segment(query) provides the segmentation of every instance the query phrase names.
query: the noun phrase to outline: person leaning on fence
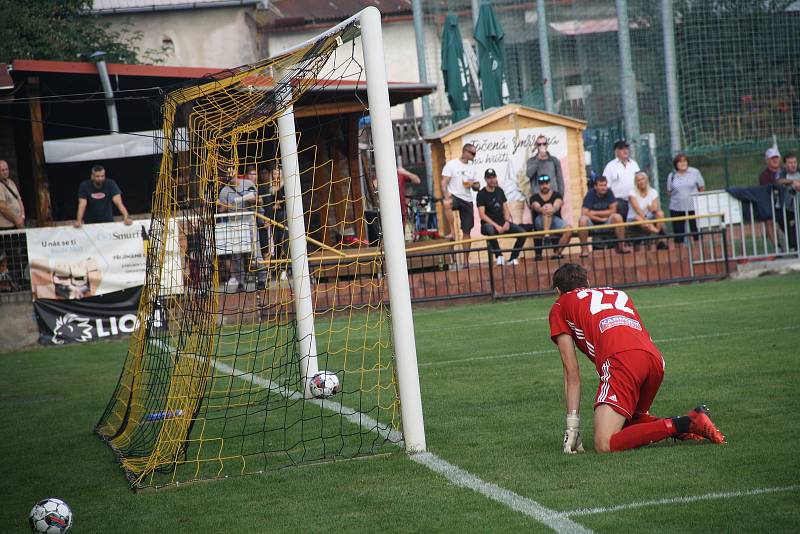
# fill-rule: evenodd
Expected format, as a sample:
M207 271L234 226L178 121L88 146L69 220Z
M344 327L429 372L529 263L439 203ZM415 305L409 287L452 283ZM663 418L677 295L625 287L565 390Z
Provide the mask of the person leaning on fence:
M468 240L474 223L473 206L471 191L479 191L480 185L476 172L474 161L477 151L475 145L468 143L463 146L461 156L447 162L442 171L441 186L444 198L443 203L451 232L450 238L455 238L454 219L451 212L458 211L460 216L460 225L463 239ZM468 241L464 243L465 259L465 264L468 264L469 251L471 247Z
M681 217L687 215L695 215L694 200L692 194L705 191L705 183L702 175L698 169L690 166L688 156L679 152L672 160L674 171L667 176L667 194L670 198L669 207L671 217ZM687 220L672 221L672 228L675 235L674 239L675 243L683 243ZM696 220L692 219L688 221L691 234L696 241L698 237Z
M481 233L486 236L522 233L527 230L523 227L513 223L505 194L502 188L498 187L498 178L495 170L490 168L485 171L484 178L487 185L479 191L476 200L481 221ZM521 236L516 238L508 263L513 266L519 263L518 258L527 237ZM496 239L488 239L487 243L490 253L494 255L496 265L505 265L504 257Z
M608 224L622 223L623 219L618 212L618 202L610 188L606 176L600 176L595 180L593 189L589 190L584 198L582 206L579 227L584 228ZM620 254L626 254L631 252L631 248L624 243L625 233L625 227L615 227L614 232L618 241L616 249ZM589 230L578 230L581 247L581 257L589 256L588 243Z
M563 205L563 198L562 194L551 189L551 178L546 175L539 175L537 179L539 187L539 192L533 195L529 201L534 219L534 229L538 231L560 230L570 228L561 216L561 209ZM562 249L569 243L572 234L569 230L559 235L558 247L554 249L551 259L563 259ZM538 261L542 259L541 249L537 246L534 260ZM541 242L541 237L533 240Z
M226 169L226 175L221 178L227 181L220 191L218 199L218 212L242 212L255 205L257 200L256 187L251 180L238 177L235 166L231 166ZM227 263L230 276L227 284L236 284L239 291L245 289L244 253L233 253ZM243 224L247 221L241 217L235 218L229 218L227 222L232 223L238 222Z
M78 191L78 203L76 219L72 225L77 228L85 224L113 222L113 215L112 204L116 206L124 219L124 224L131 225L132 221L122 199L121 190L114 180L106 177L106 169L101 165L94 165L91 170L90 178L81 182Z
M9 166L6 160L0 160L0 231L19 229L25 228L25 211L22 199L15 182L11 179ZM6 235L0 235L0 290L16 290L22 275L23 263L25 255L23 250L25 238L25 233L10 233Z
M648 175L643 171L639 171L635 177L635 188L628 200L629 205L629 209L626 222L645 221L664 218L664 214L660 208L659 195L657 191L650 186L650 181ZM641 225L640 229L649 234L663 234L663 222L655 222ZM659 242L657 246L660 249L667 248L665 243Z
M565 190L564 185L562 168L559 158L553 156L548 152L549 143L545 135L539 135L536 139L535 144L536 154L527 160L526 165L526 175L530 182L531 195L539 192L538 176L549 176L551 180L550 183L550 189L563 195Z

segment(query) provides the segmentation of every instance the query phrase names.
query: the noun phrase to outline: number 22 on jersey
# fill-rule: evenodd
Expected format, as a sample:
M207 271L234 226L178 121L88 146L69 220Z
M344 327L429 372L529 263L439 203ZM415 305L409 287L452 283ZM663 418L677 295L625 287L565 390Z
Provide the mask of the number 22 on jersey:
M591 314L594 315L604 310L608 310L614 308L618 310L631 315L635 314L633 309L625 305L629 302L629 298L625 292L619 290L609 289L602 290L592 289L578 291L577 297L582 300L591 296L590 307ZM617 296L613 304L608 302L603 302L604 295Z

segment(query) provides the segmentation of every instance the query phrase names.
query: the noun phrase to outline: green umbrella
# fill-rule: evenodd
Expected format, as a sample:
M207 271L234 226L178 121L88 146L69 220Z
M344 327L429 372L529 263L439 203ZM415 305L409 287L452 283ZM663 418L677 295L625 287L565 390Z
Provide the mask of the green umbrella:
M469 71L465 60L461 34L458 25L457 15L451 13L446 16L442 37L441 54L441 62L445 88L452 112L453 123L459 121L469 116L469 93L468 89L469 79Z
M494 14L491 4L484 4L480 6L478 21L475 28L474 37L478 44L479 74L482 89L481 93L481 108L485 109L502 105L507 93L504 77L504 52L503 45L504 33Z

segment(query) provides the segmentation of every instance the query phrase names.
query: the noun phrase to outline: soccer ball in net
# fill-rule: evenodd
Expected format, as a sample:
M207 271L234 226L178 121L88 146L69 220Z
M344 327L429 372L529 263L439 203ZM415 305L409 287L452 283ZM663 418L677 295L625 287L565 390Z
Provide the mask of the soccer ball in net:
M313 376L310 382L310 390L313 396L317 398L326 398L334 395L340 392L342 387L337 375L333 372L329 371L321 371Z
M65 502L56 498L49 498L39 502L33 506L29 516L29 523L33 532L37 533L56 534L65 533L71 529L73 521L73 515L71 510Z

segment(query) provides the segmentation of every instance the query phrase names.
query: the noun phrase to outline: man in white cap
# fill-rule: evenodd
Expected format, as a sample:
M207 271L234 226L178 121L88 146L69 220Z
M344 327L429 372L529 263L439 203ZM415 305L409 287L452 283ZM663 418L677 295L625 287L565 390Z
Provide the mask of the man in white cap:
M777 148L771 147L765 153L766 167L759 176L759 186L778 184L782 181L780 177L781 165L781 155Z

